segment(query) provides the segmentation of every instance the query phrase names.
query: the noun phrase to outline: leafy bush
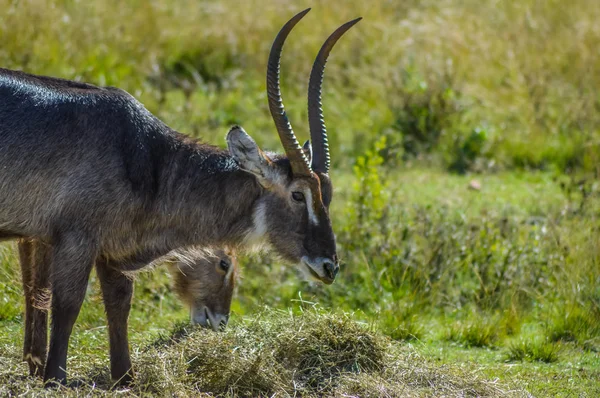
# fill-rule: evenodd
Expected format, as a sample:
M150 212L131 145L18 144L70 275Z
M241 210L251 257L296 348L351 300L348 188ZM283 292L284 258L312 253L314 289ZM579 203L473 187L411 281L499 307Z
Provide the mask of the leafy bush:
M487 132L482 127L477 127L466 137L457 137L454 144L454 150L451 154L452 158L451 162L449 166L449 170L455 172L463 174L475 168L476 163L484 154L485 148L488 138Z
M369 241L381 235L381 228L385 229L387 225L386 214L389 202L389 193L385 177L385 173L382 167L384 160L380 153L386 146L386 140L385 136L379 139L372 150L368 150L363 156L359 156L353 168L354 178L352 189L352 196L348 208L349 222L345 231L349 242L360 242Z

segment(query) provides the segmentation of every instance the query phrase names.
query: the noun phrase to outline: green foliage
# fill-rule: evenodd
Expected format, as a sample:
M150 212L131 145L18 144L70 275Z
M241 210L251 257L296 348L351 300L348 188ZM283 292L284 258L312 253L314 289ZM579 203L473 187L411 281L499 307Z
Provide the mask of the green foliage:
M465 323L459 322L451 326L448 330L445 336L446 340L459 343L464 345L467 347L493 347L499 338L499 333L498 326L493 317L489 317L485 318L481 317L476 317L475 320L469 321Z
M410 292L409 296L427 306L457 308L472 303L482 310L506 309L514 305L519 307L530 306L534 297L527 294L528 290L546 289L556 282L542 277L559 271L564 260L562 253L554 251L554 247L546 246L547 220L526 220L518 221L501 214L469 219L458 217L446 208L414 205L411 209L388 213L387 226L383 226L377 214L367 222L364 218L358 223L352 220L350 226L356 229L348 245L349 249L358 241L357 236L368 236L357 249L376 270L382 289L399 298ZM390 224L400 226L392 231L388 230Z
M455 86L448 74L430 83L420 78L418 72L410 69L400 74L400 81L394 89L394 95L390 100L395 117L393 128L401 134L405 157L416 156L430 152L435 149L446 129L451 128L453 121L459 117L461 110L457 94L453 88Z
M444 0L440 2L363 2L352 0L340 7L335 3L321 2L294 31L283 53L282 72L284 99L297 132L307 132L305 94L310 64L325 37L342 22L362 14L365 19L338 44L328 65L323 101L332 136L331 142L335 165L351 165L356 154L363 153L384 134L388 139L383 158L429 161L460 172L483 169L477 160L481 155L492 168L529 168L564 171L597 169L600 133L599 99L594 88L599 84L600 56L595 49L600 38L596 25L600 12L596 0L574 0L566 12L558 3L529 0L514 2ZM315 6L306 1L290 5L253 0L243 3L227 0L212 4L163 0L148 3L105 0L78 4L65 0L0 0L4 13L0 16L1 66L124 88L182 131L212 141L223 135L232 121L239 122L261 142L277 148L264 96L265 63L271 39L286 17L304 7ZM482 150L479 136L477 129L487 132ZM239 107L224 106L233 96ZM185 107L178 107L179 96L184 98Z
M564 175L555 178L566 197L569 203L569 212L576 214L584 214L589 211L594 212L600 198L600 184L598 180L600 176L600 167L596 173L591 173Z
M558 356L559 346L551 342L541 339L532 338L528 339L521 339L509 345L509 350L507 356L507 360L512 361L537 361L547 363L552 363L558 361L559 357Z
M476 169L476 163L484 154L485 148L488 138L486 130L480 127L476 127L468 136L464 137L460 136L456 137L454 145L454 151L450 152L453 158L449 166L449 170L455 172L463 174L470 170Z
M19 267L16 261L15 255L10 247L4 246L0 248L0 322L10 321L13 322L22 320L23 302L23 296L22 289L19 283L15 284L15 281L20 281Z
M354 179L352 187L352 195L350 199L348 211L349 219L348 228L346 232L350 241L360 242L372 239L374 231L386 226L385 218L389 203L389 191L382 166L384 161L380 153L386 146L386 137L382 136L375 144L373 149L358 157L353 168L354 174Z
M389 316L384 319L382 326L386 334L390 336L393 340L400 341L405 341L418 340L425 336L425 331L423 326L415 314L410 319L399 320L398 318Z
M590 309L584 309L580 307L571 308L565 307L558 308L560 312L550 319L548 326L547 335L550 342L575 342L585 346L586 342L591 341L596 337L600 336L600 324L596 321L598 320L593 310L590 314Z

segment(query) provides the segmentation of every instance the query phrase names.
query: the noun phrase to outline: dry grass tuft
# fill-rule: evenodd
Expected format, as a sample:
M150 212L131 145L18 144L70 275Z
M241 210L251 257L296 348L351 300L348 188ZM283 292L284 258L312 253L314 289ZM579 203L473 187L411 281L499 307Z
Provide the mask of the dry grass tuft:
M506 393L501 387L476 375L461 370L431 364L407 347L399 345L383 335L353 320L347 315L332 315L310 311L300 315L265 310L253 319L234 326L224 333L215 333L208 330L179 325L172 332L173 339L161 338L135 355L134 363L137 370L136 384L130 389L120 391L123 395L138 396L158 395L179 396L302 396L306 397L327 396L395 397L432 395L439 396L494 396ZM76 373L88 375L83 378L84 386L77 389L43 390L41 382L24 377L25 370L16 347L2 347L0 357L7 365L0 374L0 395L107 395L112 393L106 366L100 367L88 358L73 359L71 363Z

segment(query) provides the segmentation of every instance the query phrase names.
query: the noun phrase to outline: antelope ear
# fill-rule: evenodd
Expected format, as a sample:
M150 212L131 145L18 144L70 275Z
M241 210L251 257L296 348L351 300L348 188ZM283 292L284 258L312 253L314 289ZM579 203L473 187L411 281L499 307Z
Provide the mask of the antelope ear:
M271 161L263 151L258 146L254 140L239 126L234 126L228 133L226 139L229 151L232 156L238 163L243 170L255 175L261 185L268 188L272 183L273 175L275 171Z
M305 156L307 158L309 166L311 163L312 165L312 146L309 140L307 140L304 144L302 148Z

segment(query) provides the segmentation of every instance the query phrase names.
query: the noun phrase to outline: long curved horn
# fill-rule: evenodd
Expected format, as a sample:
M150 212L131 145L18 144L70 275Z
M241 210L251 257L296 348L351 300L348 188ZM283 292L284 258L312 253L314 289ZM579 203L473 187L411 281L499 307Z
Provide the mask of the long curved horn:
M325 67L327 59L331 50L341 36L354 25L359 22L362 18L358 18L344 24L337 29L330 35L321 48L314 62L310 76L308 94L308 114L313 153L311 166L313 171L317 172L328 173L330 165L330 156L326 129L322 110L321 97L322 85Z
M272 117L274 121L282 144L292 169L293 175L311 175L310 166L295 136L286 114L281 97L279 73L280 69L280 59L283 45L289 33L302 17L310 11L310 7L291 18L281 29L275 39L272 45L268 61L267 72L267 91L269 107Z

